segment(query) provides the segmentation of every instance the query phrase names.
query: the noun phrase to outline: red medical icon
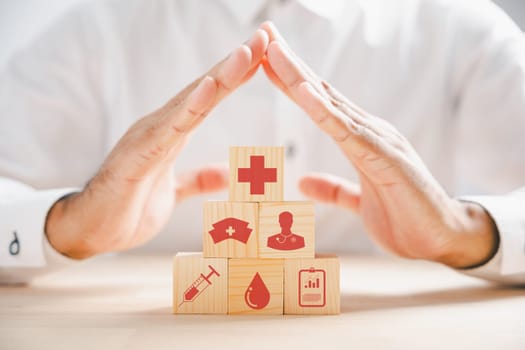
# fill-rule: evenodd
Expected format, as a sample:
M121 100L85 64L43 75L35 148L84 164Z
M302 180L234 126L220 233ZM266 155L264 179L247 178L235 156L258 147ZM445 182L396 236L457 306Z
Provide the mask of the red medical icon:
M238 168L238 182L244 183L249 181L250 185L250 194L254 195L256 194L260 195L264 194L265 190L265 182L277 182L277 168L265 168L264 163L264 156L260 155L251 155L250 158L250 168Z
M322 269L316 269L313 266L309 269L303 269L299 271L298 280L298 296L299 306L304 307L324 307L326 304L326 271Z
M291 228L293 224L293 214L287 211L285 211L280 213L279 218L279 223L281 227L281 232L274 235L268 237L267 243L267 247L272 248L278 250L295 250L300 249L305 247L305 242L303 237L292 232Z
M220 275L212 265L207 265L211 271L206 277L202 272L199 276L184 292L182 301L179 305L179 307L186 302L193 302L206 288L212 284L211 279L210 281L211 276L215 274L216 276L220 277Z
M213 230L209 231L215 244L223 241L227 239L233 239L243 243L246 243L249 238L252 229L248 227L249 223L245 221L235 218L229 217L224 219L213 224Z
M244 295L245 301L248 306L253 309L258 310L262 309L268 305L270 298L270 293L259 273L256 273L253 278L250 284L246 290Z

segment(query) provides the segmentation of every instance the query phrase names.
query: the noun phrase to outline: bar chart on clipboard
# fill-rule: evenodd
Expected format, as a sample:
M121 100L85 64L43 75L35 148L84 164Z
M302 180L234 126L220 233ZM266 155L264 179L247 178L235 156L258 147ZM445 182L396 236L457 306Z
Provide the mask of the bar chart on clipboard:
M300 307L322 307L326 305L326 271L322 269L317 269L312 267L308 269L300 269L298 279L299 289L298 287L299 294L298 298Z

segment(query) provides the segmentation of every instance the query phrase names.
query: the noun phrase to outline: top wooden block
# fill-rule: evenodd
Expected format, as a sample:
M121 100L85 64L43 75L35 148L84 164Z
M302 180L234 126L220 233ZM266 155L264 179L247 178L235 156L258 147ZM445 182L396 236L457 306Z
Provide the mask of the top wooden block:
M229 190L229 201L236 201L261 202L270 201L283 201L283 171L284 147L230 147L229 163L230 167Z

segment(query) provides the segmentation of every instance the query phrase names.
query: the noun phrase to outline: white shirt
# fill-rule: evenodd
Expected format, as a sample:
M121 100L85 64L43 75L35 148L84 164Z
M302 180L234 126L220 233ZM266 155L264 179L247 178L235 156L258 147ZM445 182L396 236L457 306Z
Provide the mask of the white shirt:
M264 19L272 19L295 51L318 73L361 107L395 125L410 141L434 175L451 195L505 193L523 183L525 176L525 137L525 39L510 19L489 1L419 0L292 1L130 0L97 2L80 7L40 36L31 47L15 55L0 78L0 233L0 264L4 281L26 280L30 274L49 271L59 262L69 262L51 249L43 232L46 215L53 202L73 189L81 187L92 177L111 148L134 121L157 108L246 39ZM285 200L301 199L295 183L307 171L321 171L356 180L356 173L337 147L260 72L219 106L196 132L174 166L177 173L211 162L227 161L229 145L286 145L285 173ZM316 251L364 251L374 249L356 216L341 209L320 205L316 209ZM524 241L525 212L490 211L498 224L512 222L511 233L501 229L501 250L491 262L473 273L509 281L525 271ZM227 199L226 193L190 200L178 206L166 231L143 248L168 251L201 250L202 204L206 199ZM21 249L18 255L5 254L16 232ZM512 200L525 208L525 197L516 195ZM486 199L478 197L474 200L484 204Z

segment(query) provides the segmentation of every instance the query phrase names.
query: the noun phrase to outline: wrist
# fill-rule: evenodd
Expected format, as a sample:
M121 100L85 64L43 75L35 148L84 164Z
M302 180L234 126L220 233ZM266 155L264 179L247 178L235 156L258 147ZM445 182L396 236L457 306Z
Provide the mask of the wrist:
M487 263L496 253L499 246L499 233L496 225L487 211L480 205L476 203L463 201L456 201L458 210L458 220L454 227L450 229L450 240L444 253L436 260L453 268L460 269L473 268Z
M80 228L81 226L79 218L73 218L74 208L78 206L78 202L82 193L76 192L63 197L54 203L47 215L45 226L45 234L51 246L60 253L68 257L75 259L83 259L88 258L96 254L85 242L82 236Z

